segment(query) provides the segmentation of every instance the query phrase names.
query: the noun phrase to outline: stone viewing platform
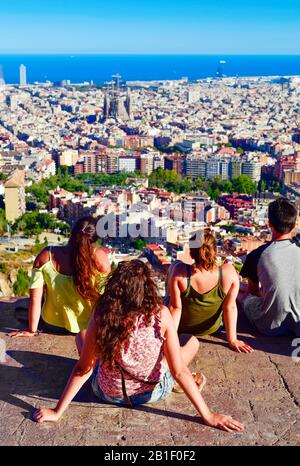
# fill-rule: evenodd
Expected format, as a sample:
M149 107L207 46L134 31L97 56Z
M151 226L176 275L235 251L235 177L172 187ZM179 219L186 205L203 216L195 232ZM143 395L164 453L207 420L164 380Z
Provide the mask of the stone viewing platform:
M0 309L0 445L106 445L110 446L141 445L169 445L173 446L190 445L300 445L300 363L292 360L293 347L291 338L271 338L255 335L241 316L238 329L239 337L252 345L255 350L252 354L239 354L232 351L226 345L224 331L213 337L205 337L200 340L200 350L191 368L203 371L209 381L202 392L211 409L232 415L246 425L243 433L231 434L203 426L193 407L184 394L173 394L165 401L132 409L98 403L87 383L58 423L35 424L31 417L33 409L41 406L54 407L78 357L73 336L52 335L44 333L36 337L10 339L5 333L23 326L15 317L15 308L21 305L19 301L1 298ZM3 349L6 344L6 355ZM300 359L300 350L297 355Z

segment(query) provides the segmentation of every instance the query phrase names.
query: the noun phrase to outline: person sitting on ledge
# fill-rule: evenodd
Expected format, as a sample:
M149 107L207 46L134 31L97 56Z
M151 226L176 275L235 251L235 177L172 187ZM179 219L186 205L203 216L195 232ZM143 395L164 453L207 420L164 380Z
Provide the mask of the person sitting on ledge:
M167 307L163 306L157 286L152 277L150 268L139 259L120 263L109 279L103 295L96 306L90 322L80 359L75 366L65 389L55 409L41 408L34 413L33 418L38 422L59 420L73 398L92 374L94 368L98 365L92 377L92 385L95 395L103 402L128 406L157 402L166 398L171 392L176 380L195 407L205 424L227 431L243 431L243 425L229 416L216 413L210 411L201 395L199 385L187 367L198 350L199 344L196 338L190 336L181 348L173 319Z
M232 264L226 263L218 267L216 261L217 244L214 236L208 228L203 231L199 231L190 238L190 254L194 262L193 266L180 262L173 269L169 279L170 301L170 310L179 333L191 334L197 337L214 333L218 331L222 323L222 315L224 320L228 343L231 349L237 352L251 353L253 349L246 343L237 339L236 329L237 325L237 309L236 300L239 289L239 278Z
M104 284L110 269L109 261L106 253L100 248L95 247L98 239L96 228L96 219L91 216L87 216L78 220L72 229L69 241L66 246L48 247L42 250L34 262L30 287L30 301L28 314L29 320L29 329L10 333L10 337L31 337L38 334L38 327L43 330L59 333L71 333L76 334L76 342L79 353L80 352L85 334L94 305L103 289ZM45 297L42 307L42 301L45 290Z
M241 272L241 276L248 279L248 295L242 304L243 309L247 317L252 324L260 333L271 336L284 336L293 335L300 336L300 243L292 237L292 232L295 227L298 213L294 204L282 196L269 204L268 212L269 224L272 234L272 240L248 254Z

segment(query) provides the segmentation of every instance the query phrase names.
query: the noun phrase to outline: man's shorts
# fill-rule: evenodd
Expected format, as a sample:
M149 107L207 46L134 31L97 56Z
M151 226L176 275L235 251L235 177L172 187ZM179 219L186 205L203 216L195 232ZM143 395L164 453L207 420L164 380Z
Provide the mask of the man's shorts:
M263 318L262 309L263 302L263 298L256 296L250 295L244 300L243 305L243 310L249 321L256 327L255 322L255 321L259 320Z

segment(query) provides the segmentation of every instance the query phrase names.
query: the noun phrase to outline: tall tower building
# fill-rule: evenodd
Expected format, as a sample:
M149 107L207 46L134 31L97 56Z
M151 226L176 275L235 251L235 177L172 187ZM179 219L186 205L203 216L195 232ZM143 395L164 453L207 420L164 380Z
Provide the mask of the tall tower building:
M5 81L3 73L3 68L1 64L0 67L0 87L5 85Z
M240 176L242 173L242 162L238 160L230 160L229 165L229 178L232 179L232 178Z
M5 183L5 214L8 221L14 222L18 218L24 214L26 210L25 196L25 192L24 171L22 170L16 169L8 178Z
M21 86L25 86L27 85L26 72L26 66L22 64L20 66L20 86L23 87Z
M220 176L222 181L227 180L228 180L229 176L229 164L227 160L221 160L220 163Z
M109 116L109 99L106 91L104 97L103 113L103 117L106 118Z
M260 180L261 176L261 165L259 161L246 161L242 163L242 174L246 175L250 177L252 181L256 181L257 182Z
M190 89L185 93L186 101L187 103L192 104L199 101L200 97L200 93L198 89Z
M220 164L221 162L217 159L208 159L206 163L206 176L209 180L210 179L218 178L220 174Z
M194 157L190 155L188 155L186 159L185 166L185 174L189 176L197 177L201 177L204 178L206 173L206 160L203 158L198 157Z
M140 160L140 169L141 173L149 175L152 173L153 169L153 155L151 154L142 154Z
M103 114L103 118L112 118L116 120L126 121L130 120L131 106L131 101L130 94L128 93L125 100L121 95L120 88L120 80L121 76L118 74L112 77L116 80L111 83L111 89L106 90L104 97Z
M7 105L10 109L12 111L13 111L17 110L18 106L18 96L13 94L6 97L6 101Z
M127 94L125 102L125 108L127 112L129 119L131 119L132 108L131 95L129 88L127 91Z

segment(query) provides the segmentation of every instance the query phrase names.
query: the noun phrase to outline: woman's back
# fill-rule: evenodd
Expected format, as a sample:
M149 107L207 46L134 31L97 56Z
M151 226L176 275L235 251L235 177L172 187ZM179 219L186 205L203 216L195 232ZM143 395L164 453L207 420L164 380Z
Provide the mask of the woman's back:
M163 347L164 339L161 333L161 319L160 310L153 313L151 317L151 322L147 324L143 313L136 319L134 327L125 343L121 345L116 355L116 368L110 369L105 365L99 366L98 379L99 385L105 394L111 397L123 397L121 370L122 371L126 382L126 389L128 396L139 394L144 392L149 389L149 382L157 383L160 379L165 369L163 365ZM142 382L147 381L147 383Z
M70 249L66 246L57 246L53 247L49 247L49 260L53 265L53 266L57 272L63 275L67 275L72 276L72 267L70 257Z
M57 273L66 276L73 276L73 269L71 260L71 256L72 252L68 246L64 246L60 247L51 247L49 251L49 259ZM104 281L107 276L109 266L106 254L101 248L96 248L95 246L94 251L96 267L97 270L94 271L94 275L97 279L96 286L98 287L99 283L99 279L101 282L101 277ZM92 270L91 273L92 276Z
M175 323L181 333L188 333L198 336L214 333L220 327L222 320L222 308L227 294L231 297L230 290L237 277L232 264L226 264L219 268L217 265L217 242L212 232L208 228L194 233L190 239L189 246L191 259L194 261L193 265L188 265L183 263L176 266L170 283L171 297L170 306Z
M185 269L186 279L182 281L181 287L182 303L182 313L179 328L179 333L190 333L197 336L213 333L220 327L222 320L222 304L226 296L226 294L222 286L222 268L215 267L212 271L201 270L189 265L184 264Z
M46 248L40 254L35 261L30 289L46 286L45 287L45 298L42 310L42 316L44 321L49 324L59 327L65 328L71 332L76 333L87 327L94 303L81 296L74 283L70 257L70 251L67 245L62 247ZM106 276L105 272L99 272L94 278L94 282L100 294L102 290Z

